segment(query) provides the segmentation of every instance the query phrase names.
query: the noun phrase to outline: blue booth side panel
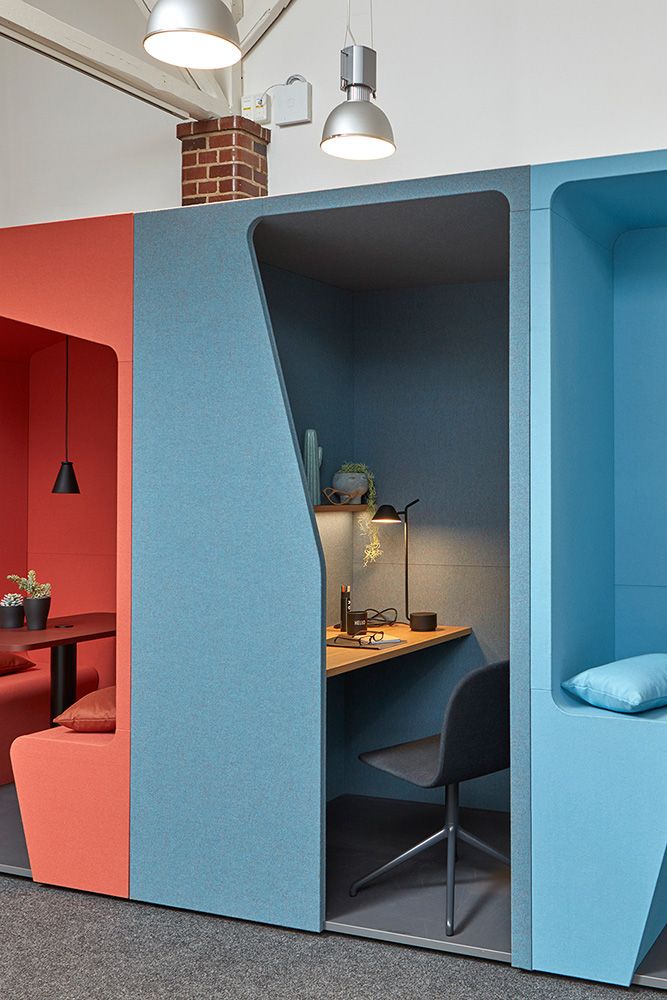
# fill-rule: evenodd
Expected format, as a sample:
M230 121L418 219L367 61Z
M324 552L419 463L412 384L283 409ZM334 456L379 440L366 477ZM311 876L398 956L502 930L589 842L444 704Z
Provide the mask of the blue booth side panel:
M218 212L212 205L207 211L177 210L136 216L133 537L133 652L131 830L131 896L135 899L319 931L323 921L322 722L324 701L322 651L323 600L321 559L248 238L248 215Z
M534 168L531 248L531 592L533 965L535 969L626 985L664 923L666 791L661 777L667 769L667 712L660 710L635 717L605 712L577 702L562 693L559 682L579 670L614 658L621 635L616 611L619 485L616 383L626 374L614 366L614 244L631 201L625 181L618 187L624 198L618 218L587 192L575 191L550 208L552 192L566 181L667 167L665 155L648 154L647 158L633 157ZM622 487L631 487L625 470Z

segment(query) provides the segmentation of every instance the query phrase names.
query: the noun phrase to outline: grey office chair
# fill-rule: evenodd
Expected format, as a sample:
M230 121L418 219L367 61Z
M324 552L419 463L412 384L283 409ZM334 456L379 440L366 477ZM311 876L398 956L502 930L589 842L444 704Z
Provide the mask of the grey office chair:
M508 865L509 858L459 826L459 783L464 781L506 769L510 763L509 728L509 661L477 668L461 679L454 690L446 708L441 733L418 740L360 754L360 760L387 773L423 788L445 787L445 826L431 836L357 881L350 888L350 895L355 896L360 889L439 842L447 840L446 933L450 937L454 932L455 870L457 838Z

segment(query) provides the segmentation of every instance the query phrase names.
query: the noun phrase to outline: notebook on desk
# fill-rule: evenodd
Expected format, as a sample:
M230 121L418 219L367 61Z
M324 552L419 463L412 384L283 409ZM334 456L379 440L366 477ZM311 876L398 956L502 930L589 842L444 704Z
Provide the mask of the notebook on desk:
M373 640L371 635L361 635L357 637L348 637L344 635L328 638L325 645L336 648L350 648L379 649L406 643L406 640L394 637L386 637L380 640Z

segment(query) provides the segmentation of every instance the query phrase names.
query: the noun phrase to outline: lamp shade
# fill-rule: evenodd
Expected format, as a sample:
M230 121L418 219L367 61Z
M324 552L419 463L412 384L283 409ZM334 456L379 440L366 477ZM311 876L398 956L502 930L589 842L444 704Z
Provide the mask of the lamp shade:
M148 54L161 61L174 65L196 69L217 69L231 66L240 60L241 54L238 30L231 11L222 0L158 0L149 17L143 44Z
M63 461L62 463L51 493L60 494L81 494L73 465L70 461Z
M321 148L324 152L340 158L358 160L367 160L380 159L392 155L396 148L391 124L383 111L368 99L355 100L349 99L335 107L326 120L323 130Z
M372 522L388 524L402 524L401 520L395 508L391 505L383 504L378 509L372 519Z

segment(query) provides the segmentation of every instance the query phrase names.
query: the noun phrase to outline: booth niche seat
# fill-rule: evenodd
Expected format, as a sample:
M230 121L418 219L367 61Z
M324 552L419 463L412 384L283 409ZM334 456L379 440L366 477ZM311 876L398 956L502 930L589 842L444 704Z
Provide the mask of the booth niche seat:
M0 785L11 784L14 780L10 757L10 748L15 739L26 734L34 734L50 728L50 667L48 663L39 663L33 668L0 677ZM80 665L77 672L77 699L97 689L98 685L98 673L92 666Z
M125 767L129 753L129 733L81 733L59 727L19 737L11 747L11 758L33 880L37 882L121 896L127 895L127 870L116 862L125 841L128 805L125 778Z

